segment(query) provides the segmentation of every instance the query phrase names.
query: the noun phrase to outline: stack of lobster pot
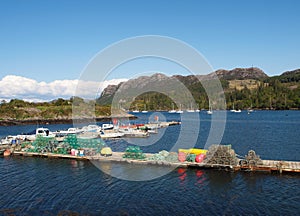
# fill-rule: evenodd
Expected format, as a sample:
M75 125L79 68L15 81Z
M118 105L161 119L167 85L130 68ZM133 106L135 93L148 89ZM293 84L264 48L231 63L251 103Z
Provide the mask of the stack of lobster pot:
M220 145L214 144L210 146L206 155L206 159L205 159L204 163L210 164L229 165L233 165L231 166L237 165L238 161L235 152L231 147L231 145Z
M263 161L261 160L259 155L256 155L255 151L253 150L249 150L247 155L244 157L246 158L240 161L240 165L245 166L253 166L262 165L263 163Z

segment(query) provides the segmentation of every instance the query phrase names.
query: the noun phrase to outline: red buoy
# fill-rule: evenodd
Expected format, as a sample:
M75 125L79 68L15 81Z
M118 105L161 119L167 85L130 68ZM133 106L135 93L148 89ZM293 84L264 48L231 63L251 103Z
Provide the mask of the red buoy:
M205 157L205 155L204 154L200 154L196 156L195 161L198 163L204 162L203 161Z

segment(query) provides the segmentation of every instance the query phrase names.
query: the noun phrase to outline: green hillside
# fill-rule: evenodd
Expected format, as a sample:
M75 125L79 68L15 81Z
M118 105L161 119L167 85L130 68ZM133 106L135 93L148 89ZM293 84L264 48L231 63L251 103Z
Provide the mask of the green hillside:
M105 106L95 105L95 101L85 102L82 98L74 97L68 100L58 99L50 102L36 103L27 102L19 99L14 99L9 102L2 101L0 105L0 120L21 120L44 119L71 119L75 117L81 118L79 117L100 116L110 116L110 106Z
M236 109L246 109L250 108L257 109L273 109L277 110L288 109L300 109L300 70L286 72L279 76L269 77L264 74L261 70L250 68L248 69L235 69L230 71L220 70L216 72L220 78L221 83L226 97L227 109L232 109L233 103ZM173 108L178 109L171 99L172 90L169 95L151 91L140 94L131 101L128 91L142 92L150 86L159 86L159 89L167 89L171 85L175 85L170 80L175 79L183 83L193 96L197 107L192 107L195 109L208 109L209 103L205 90L199 81L195 76L175 76L168 78L161 75L154 75L145 79L145 77L127 81L125 84L120 84L117 86L109 86L107 92L105 89L100 98L97 99L97 103L101 105L110 105L117 90L125 97L121 99L124 103L131 104L129 110L137 109L142 110L146 107L147 110L169 110ZM184 102L181 108L186 109L190 108L190 102ZM186 96L182 93L180 97L184 98ZM141 85L140 83L148 83L148 87L146 84ZM205 77L200 77L200 79L205 79ZM126 85L126 89L121 88Z

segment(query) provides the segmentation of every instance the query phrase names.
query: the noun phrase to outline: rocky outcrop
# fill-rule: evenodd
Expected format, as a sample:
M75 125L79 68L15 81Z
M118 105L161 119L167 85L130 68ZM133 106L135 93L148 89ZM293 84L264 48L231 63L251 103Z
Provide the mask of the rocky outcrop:
M263 79L268 77L268 75L264 73L261 69L254 67L250 67L252 68L236 68L232 70L224 70L222 69L218 70L215 72L218 76L220 78L227 80L234 80L249 79L253 79L258 80Z
M281 74L283 75L280 76L293 75L300 75L300 69L295 69L297 70L287 71Z

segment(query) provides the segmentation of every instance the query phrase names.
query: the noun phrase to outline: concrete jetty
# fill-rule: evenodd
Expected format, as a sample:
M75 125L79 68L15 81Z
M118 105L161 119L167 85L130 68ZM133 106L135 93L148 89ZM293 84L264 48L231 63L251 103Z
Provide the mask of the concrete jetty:
M99 154L92 156L76 156L63 154L45 153L38 153L18 151L14 151L12 155L14 156L35 157L58 158L64 159L87 160L94 160L106 162L116 162L136 164L166 166L183 167L187 168L206 169L213 169L233 171L249 171L253 172L286 173L300 173L300 161L291 161L269 160L262 160L262 163L258 165L240 165L240 162L236 165L213 164L190 162L173 162L161 161L147 160L154 154L146 153L146 160L138 160L123 158L124 152L113 152L112 156L106 157Z

